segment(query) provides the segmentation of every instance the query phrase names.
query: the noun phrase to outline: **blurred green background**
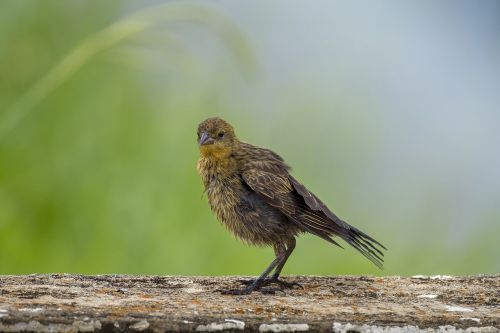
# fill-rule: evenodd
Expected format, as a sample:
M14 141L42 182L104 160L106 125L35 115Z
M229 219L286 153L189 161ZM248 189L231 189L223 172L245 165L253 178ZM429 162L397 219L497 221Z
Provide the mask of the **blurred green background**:
M278 151L294 169L294 175L325 201L334 212L388 246L385 271L379 271L352 249L340 250L313 236L302 236L283 273L287 274L460 274L500 272L498 241L500 234L500 84L499 3L495 1L381 1L317 1L312 7L308 1L212 1L208 2L5 0L0 5L0 274L47 272L162 274L258 274L272 261L273 250L247 247L233 238L212 216L195 167L198 154L195 134L198 122L215 114L233 123L240 139Z

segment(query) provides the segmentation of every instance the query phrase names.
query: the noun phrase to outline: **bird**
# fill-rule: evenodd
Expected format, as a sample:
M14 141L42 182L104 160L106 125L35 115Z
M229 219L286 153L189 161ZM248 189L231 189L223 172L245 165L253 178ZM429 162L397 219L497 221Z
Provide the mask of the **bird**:
M291 175L291 169L278 154L269 149L256 146L239 140L231 124L218 117L212 117L200 122L197 131L197 139L199 150L199 158L197 162L197 171L201 177L211 210L220 222L239 239L251 246L272 246L276 257L257 279L242 282L247 286L238 289L222 290L222 293L240 295L247 294L275 283L279 284L281 288L292 287L297 284L288 283L279 278L281 271L296 246L296 237L307 232L319 237L334 245L343 247L332 237L336 236L348 243L382 270L384 252L386 248L372 237L341 219L336 215L313 193Z

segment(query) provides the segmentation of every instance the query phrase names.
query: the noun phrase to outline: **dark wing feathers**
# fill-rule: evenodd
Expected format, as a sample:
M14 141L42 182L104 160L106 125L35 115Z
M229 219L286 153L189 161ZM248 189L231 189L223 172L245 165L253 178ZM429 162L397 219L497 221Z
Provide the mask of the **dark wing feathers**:
M345 238L340 235L343 238L366 256L376 258L381 261L384 261L379 257L383 255L382 251L373 244L375 244L386 250L384 246L370 236L342 220L333 213L328 208L321 200L308 190L292 176L289 176L290 181L295 190L304 198L304 200L311 209L322 212L328 217L330 221L340 226L344 229L349 231Z
M242 178L249 187L263 197L266 202L279 210L305 231L312 233L340 247L338 243L330 237L339 236L361 253L378 267L382 269L383 253L377 246L386 249L384 246L371 237L337 217L323 202L288 173L287 169L278 167L274 164L268 167L267 163L256 163L253 168L246 169L242 174Z

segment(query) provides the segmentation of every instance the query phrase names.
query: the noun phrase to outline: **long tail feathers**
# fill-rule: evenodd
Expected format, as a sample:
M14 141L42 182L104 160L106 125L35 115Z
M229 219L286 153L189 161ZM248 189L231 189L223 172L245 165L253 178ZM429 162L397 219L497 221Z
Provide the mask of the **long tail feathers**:
M383 270L384 255L381 249L387 250L384 246L374 239L368 235L354 227L350 226L344 233L338 235L362 254L379 268Z

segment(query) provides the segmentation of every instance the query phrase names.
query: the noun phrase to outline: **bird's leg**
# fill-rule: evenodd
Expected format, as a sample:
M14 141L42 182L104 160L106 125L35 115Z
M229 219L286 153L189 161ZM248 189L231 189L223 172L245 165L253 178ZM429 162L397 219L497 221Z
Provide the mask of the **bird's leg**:
M281 261L283 257L281 256L276 256L275 258L262 274L257 279L252 281L250 285L249 285L245 288L241 289L225 290L221 290L222 294L228 294L237 295L248 294L252 292L252 291L260 288L268 275L276 266Z
M275 258L281 258L279 262L277 263L276 267L279 267L283 259L286 254L286 248L282 243L278 243L274 245ZM246 285L250 285L254 283L258 279L251 279L249 280L240 280L239 282ZM261 286L270 284L272 282L272 278L265 278L260 284Z
M296 243L295 238L291 238L290 241L287 242L287 246L284 252L282 261L277 265L273 275L271 279L274 280L278 280L278 278L286 262L293 251L296 245ZM278 250L275 246L275 252Z
M279 279L279 276L287 260L295 248L296 242L294 238L287 242L286 248L283 244L276 244L274 247L276 258L281 258L281 259L276 266L274 273L272 277L263 279L259 286L266 286L273 283L280 285L281 289L290 288L297 286L303 288L300 284L295 282L291 283ZM240 282L246 285L251 285L259 279L255 280L241 280ZM268 290L271 292L273 290Z
M269 280L270 283L278 283L281 287L288 288L292 288L296 286L303 288L299 283L293 282L292 283L283 281L284 280L279 280L279 276L286 262L293 251L296 245L296 241L295 238L291 238L287 243L287 246L285 251L283 255L283 258L276 267L276 268L273 275L272 276ZM275 250L276 252L276 247Z

